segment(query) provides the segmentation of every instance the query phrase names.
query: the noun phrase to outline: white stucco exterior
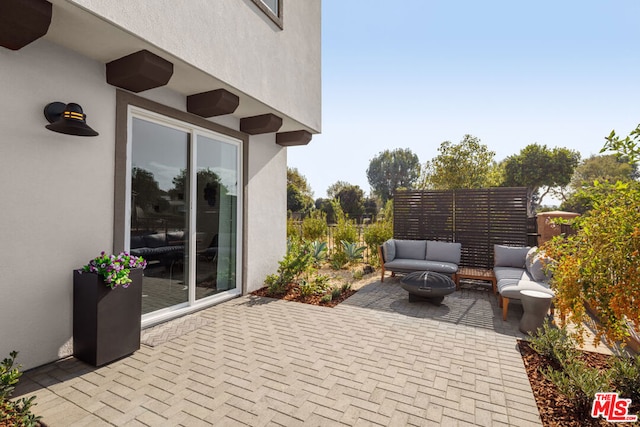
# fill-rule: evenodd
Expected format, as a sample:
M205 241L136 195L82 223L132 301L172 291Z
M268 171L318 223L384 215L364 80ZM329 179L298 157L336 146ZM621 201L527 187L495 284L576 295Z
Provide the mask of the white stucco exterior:
M7 110L0 117L0 233L3 243L0 247L0 355L5 358L13 349L20 352L19 362L27 369L72 354L72 272L102 251L111 251L114 244L114 191L116 123L116 88L105 82L105 63L145 48L174 63L174 75L167 86L142 92L137 95L181 111L186 111L186 95L223 88L240 96L240 107L233 114L207 119L238 132L241 117L269 113L283 117L283 131L304 129L313 133L320 132L320 0L284 1L284 29L277 28L250 0L233 0L182 2L159 0L124 2L117 0L53 0L53 20L48 34L16 52L0 47L0 88ZM266 275L275 272L286 248L286 148L276 145L276 133L249 136L245 166L243 291L248 292L260 288ZM100 133L98 137L86 138L55 133L45 129L44 106L53 101L81 103L89 125Z

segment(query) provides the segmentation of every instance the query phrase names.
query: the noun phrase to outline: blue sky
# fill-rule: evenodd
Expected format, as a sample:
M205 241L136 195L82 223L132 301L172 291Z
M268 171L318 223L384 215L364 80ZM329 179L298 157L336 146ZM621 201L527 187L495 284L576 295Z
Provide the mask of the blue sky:
M611 129L626 136L640 121L640 28L637 24L640 8L639 0L580 1L570 0L558 1L398 0L394 2L375 0L322 0L322 40L323 130L307 146L289 148L287 165L298 169L308 180L316 197L326 197L326 187L339 180L360 186L367 194L371 191L365 173L370 160L385 149L410 148L423 164L437 155L437 149L443 141L459 142L466 133L475 136L496 153L495 159L499 161L533 143L578 150L584 158L598 153Z

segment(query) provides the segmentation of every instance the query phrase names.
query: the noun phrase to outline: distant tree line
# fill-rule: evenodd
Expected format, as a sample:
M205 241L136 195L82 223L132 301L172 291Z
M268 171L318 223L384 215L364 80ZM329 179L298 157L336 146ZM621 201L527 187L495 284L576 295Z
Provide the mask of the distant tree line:
M582 213L589 209L590 193L603 190L596 183L638 180L640 176L637 165L629 161L626 152L634 153L633 141L621 140L613 133L607 138L609 149L618 148L618 155L598 154L581 161L579 152L566 148L551 148L535 143L526 146L518 153L510 156L499 162L495 160L495 152L491 150L476 137L466 134L459 143L444 140L438 149L438 155L422 165L417 156L409 148L385 150L371 159L366 174L373 194L367 196L359 186L338 180L327 189L327 198L313 199L313 194L305 177L296 169L288 169L288 211L305 215L315 209L325 212L328 222L335 220L331 200L338 200L344 213L351 219L373 218L388 200L392 200L396 191L406 189L469 189L506 186L526 187L528 191L528 209L531 216L544 207L541 202L548 194L562 201L561 209ZM619 147L630 147L625 150Z

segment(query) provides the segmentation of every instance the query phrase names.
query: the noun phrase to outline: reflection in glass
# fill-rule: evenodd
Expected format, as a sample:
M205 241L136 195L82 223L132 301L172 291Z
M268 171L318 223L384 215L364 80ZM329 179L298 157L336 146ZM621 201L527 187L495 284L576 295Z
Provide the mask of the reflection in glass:
M236 288L236 244L238 177L238 149L233 145L199 135L197 139L196 239L197 254L196 265L196 298L200 299L221 292Z
M148 262L143 281L143 314L180 304L188 301L187 255L188 225L188 182L187 178L189 133L139 119L133 118L132 125L130 250L132 254L144 257Z

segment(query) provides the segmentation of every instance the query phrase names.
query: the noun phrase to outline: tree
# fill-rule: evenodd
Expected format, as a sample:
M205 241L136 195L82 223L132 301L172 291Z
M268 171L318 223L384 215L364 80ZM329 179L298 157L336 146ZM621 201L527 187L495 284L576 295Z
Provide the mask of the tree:
M153 206L157 206L162 201L167 202L162 199L167 193L160 189L159 185L152 173L142 168L134 167L132 170L132 194L134 198L134 205L141 208L146 211L151 210Z
M312 208L314 204L312 199L304 194L296 187L292 184L287 184L287 210L294 212L300 212L305 213L309 212Z
M339 181L341 180L337 181L333 184L328 187L326 192L329 199L334 199L342 189L343 189L352 185L345 181Z
M502 185L505 179L505 166L504 162L500 162L492 161L487 176L487 187L498 187Z
M592 208L593 200L610 191L609 187L617 182L629 182L633 180L637 173L637 167L628 163L622 158L612 155L594 155L583 161L576 169L569 185L569 190L567 194L562 196L563 200L561 205L561 209L579 213L584 213Z
M378 212L378 205L376 199L371 197L367 197L366 199L365 197L364 203L365 215L369 215L371 218L375 218Z
M308 213L314 206L313 195L311 188L306 179L296 168L287 168L287 210L294 212Z
M301 194L308 195L309 197L313 197L313 192L305 176L300 173L297 168L291 168L287 167L287 184L290 184L296 187Z
M366 172L369 184L375 193L381 198L383 203L394 196L396 189L401 188L412 189L420 176L420 163L418 157L408 148L406 149L396 149L392 151L386 150L370 160L369 166Z
M564 187L568 185L580 158L579 152L565 148L548 149L546 145L530 144L518 154L506 158L504 162L505 174L504 186L516 186L527 187L528 199L528 211L531 216L535 215L535 208L548 193L559 187Z
M570 188L575 191L586 186L593 186L594 181L608 181L614 183L618 181L624 182L633 180L636 173L636 167L630 164L623 158L613 155L593 155L582 162L575 170L570 183Z
M615 151L618 156L622 156L627 158L630 164L634 165L640 161L640 123L628 136L623 139L616 135L615 130L613 130L608 137L605 137L606 142L600 153L608 151Z
M348 217L354 219L361 217L364 213L364 193L360 186L348 184L337 193L336 198L339 200L341 208Z
M489 150L487 146L480 143L480 139L471 135L466 134L458 145L448 141L444 141L437 150L441 153L425 165L425 173L423 184L425 188L442 189L465 189L489 187L490 183L492 162L496 152Z
M328 224L334 224L336 221L336 217L331 200L333 199L318 198L315 202L315 208L323 212L326 216L326 220Z

